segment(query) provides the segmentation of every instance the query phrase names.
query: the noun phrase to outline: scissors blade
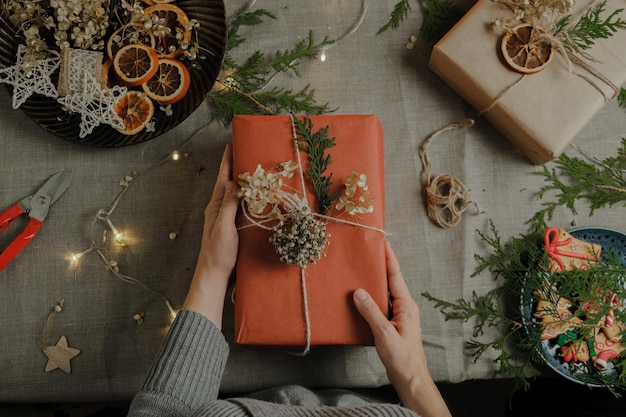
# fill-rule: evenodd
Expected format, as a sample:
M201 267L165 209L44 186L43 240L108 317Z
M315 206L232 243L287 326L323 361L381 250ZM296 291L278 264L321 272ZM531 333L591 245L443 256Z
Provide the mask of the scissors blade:
M48 213L49 207L68 189L71 182L71 173L68 171L61 171L51 177L36 193L29 197L29 201L25 204L30 206L29 213L30 216L42 222Z

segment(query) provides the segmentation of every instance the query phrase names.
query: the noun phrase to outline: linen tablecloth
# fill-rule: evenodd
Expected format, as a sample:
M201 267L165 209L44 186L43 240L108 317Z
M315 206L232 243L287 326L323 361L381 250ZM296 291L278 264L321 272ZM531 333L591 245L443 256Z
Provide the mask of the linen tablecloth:
M56 202L36 239L0 275L0 402L87 401L131 398L139 387L172 319L163 297L179 309L186 294L199 249L204 207L209 200L224 145L230 141L230 128L211 121L214 109L208 100L177 128L148 142L123 148L99 148L75 144L53 136L11 106L11 96L4 87L0 89L0 208L4 209L33 191L55 172L69 169L74 176L69 190ZM432 44L419 38L411 50L405 46L411 35L417 35L424 13L416 3L401 27L377 35L378 29L385 24L396 1L340 1L270 0L252 5L272 12L276 18L240 31L246 42L232 52L241 61L257 50L269 54L292 47L312 30L316 38L338 39L352 27L358 27L326 51L326 60L305 60L298 67L301 77L279 73L270 86L299 89L310 83L319 102L326 103L338 114L377 114L385 133L386 228L412 292L420 306L425 347L431 373L436 381L455 382L493 377L495 353L488 352L476 363L464 347L473 330L473 322L445 321L441 313L421 295L424 291L451 301L477 293L482 294L498 285L489 274L471 277L476 267L475 254L488 254L488 249L475 232L486 231L491 219L505 240L527 230L525 223L542 205L536 194L543 183L536 167L427 68ZM319 347L303 358L284 353L250 350L233 344L221 390L233 394L280 384L302 383L310 386L373 387L388 383L373 347ZM479 215L471 205L457 226L446 229L434 225L426 215L420 149L426 138L444 126L472 117L476 125L444 133L428 147L433 176L445 172L461 180L483 212ZM572 142L598 159L614 154L626 132L626 111L613 99ZM109 220L129 237L126 248L107 242L107 260L116 262L120 272L145 284L149 289L123 281L112 274L96 252L83 255L77 268L71 264L70 255L86 250L94 239L101 245L105 224L95 220L96 212L113 204L126 175L147 170L132 182ZM54 344L62 334L82 353L71 361L72 373L44 372L46 358L42 352L45 322L54 305L62 298L66 306L50 324L47 343ZM552 224L559 227L594 225L626 230L622 206L599 210L591 219L582 205L577 216L564 210L557 212ZM232 303L227 302L224 332L232 342ZM234 1L226 5L229 18L248 2ZM183 156L177 161L163 160L178 148ZM0 236L0 244L7 245L12 231ZM364 3L367 7L360 25L356 25ZM142 325L133 317L143 311ZM496 334L488 328L487 338Z

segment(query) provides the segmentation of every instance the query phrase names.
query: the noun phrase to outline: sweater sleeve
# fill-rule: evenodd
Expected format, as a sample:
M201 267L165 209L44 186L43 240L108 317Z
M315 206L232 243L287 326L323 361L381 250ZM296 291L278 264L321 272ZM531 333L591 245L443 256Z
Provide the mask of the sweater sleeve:
M219 329L205 317L190 310L181 310L174 321L158 353L149 370L142 388L132 401L128 416L133 417L147 416L176 417L189 416L203 404L217 399L220 385L229 351L228 345Z

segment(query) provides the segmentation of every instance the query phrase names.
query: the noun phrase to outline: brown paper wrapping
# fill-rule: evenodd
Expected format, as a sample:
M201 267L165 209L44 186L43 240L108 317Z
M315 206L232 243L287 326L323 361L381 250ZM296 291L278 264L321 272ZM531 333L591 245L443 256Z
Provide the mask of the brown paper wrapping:
M353 304L351 292L360 287L365 288L374 298L384 314L388 314L389 302L385 260L384 233L360 227L329 221L326 226L331 235L324 257L315 264L305 267L306 287L306 300L310 317L310 345L370 345L373 341L369 326L359 315ZM295 350L302 350L306 345L306 324L300 267L281 262L268 240L272 232L253 226L240 229L240 243L236 268L235 311L235 338L237 343L250 346ZM336 137L336 145L330 149L332 160L329 169L333 174L333 192L341 192L346 177L354 170L367 175L367 181L374 203L374 212L353 217L333 209L327 214L384 231L384 149L382 128L377 117L370 115L340 115L336 116L311 116L315 132L326 126L330 126L329 137ZM297 162L290 116L237 116L233 121L233 178L244 172L253 172L259 163L267 170L274 164L290 160ZM297 190L301 189L299 174L283 182ZM317 203L311 189L306 189L309 203L314 211ZM238 225L243 226L250 223L239 213ZM309 155L301 152L302 163L306 167Z
M430 59L429 66L438 76L478 111L490 110L484 113L485 118L528 157L533 164L541 165L559 156L580 131L607 102L616 95L616 91L575 64L571 73L565 60L559 52L545 69L533 75L522 75L506 67L499 50L503 29L493 29L493 19L513 16L510 9L490 0L479 0L471 10L434 46ZM598 39L593 47L584 51L600 62L590 62L591 66L618 87L626 83L626 30L620 30L608 39ZM626 0L612 0L607 3L604 17L620 8L626 8ZM592 5L593 1L578 0L571 16L577 16ZM576 73L582 74L593 80L602 92Z

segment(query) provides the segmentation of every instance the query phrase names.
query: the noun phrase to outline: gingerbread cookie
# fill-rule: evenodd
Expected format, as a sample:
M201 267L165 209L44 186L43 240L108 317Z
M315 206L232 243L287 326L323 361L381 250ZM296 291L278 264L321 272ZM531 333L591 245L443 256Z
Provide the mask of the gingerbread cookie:
M557 299L550 289L548 292L538 291L537 295L539 299L535 311L534 316L541 321L543 328L541 336L542 340L552 339L570 330L573 330L576 326L581 324L582 320L571 312L572 302L560 296L556 302L552 301Z
M626 347L622 344L620 340L612 341L608 338L603 329L603 326L599 325L596 329L592 347L593 349L591 353L594 364L598 369L603 370L607 368L610 360L618 356Z
M567 271L575 269L581 269L585 270L600 260L602 248L600 245L580 240L575 238L565 230L549 227L544 233L544 241L545 249L550 259L549 261L548 270L553 273Z

